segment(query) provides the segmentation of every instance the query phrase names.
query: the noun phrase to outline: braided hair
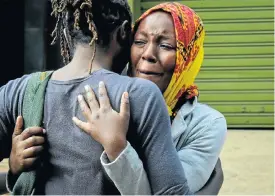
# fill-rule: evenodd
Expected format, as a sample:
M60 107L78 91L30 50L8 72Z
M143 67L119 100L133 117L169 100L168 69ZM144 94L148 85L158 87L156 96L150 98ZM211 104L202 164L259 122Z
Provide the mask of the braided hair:
M52 44L56 43L57 39L60 39L60 46L64 64L68 63L72 60L73 47L76 43L85 44L89 44L91 47L95 42L103 47L107 47L110 42L110 34L126 20L131 24L131 20L132 20L130 8L126 0L51 0L52 6L52 11L51 15L56 16L56 24L52 34L53 39ZM69 36L69 39L65 37L64 29Z

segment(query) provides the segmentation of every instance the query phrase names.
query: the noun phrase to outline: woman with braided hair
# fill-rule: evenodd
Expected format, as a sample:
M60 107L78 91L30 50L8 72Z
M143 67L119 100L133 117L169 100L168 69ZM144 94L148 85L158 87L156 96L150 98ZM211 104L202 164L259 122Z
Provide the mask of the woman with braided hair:
M101 155L111 161L116 159L121 149L126 146L125 133L113 131L121 128L128 130L127 139L137 152L145 167L153 194L191 194L184 174L180 162L175 149L172 143L170 119L161 93L155 84L147 80L117 75L122 71L128 59L130 48L131 15L127 0L52 0L53 14L57 20L56 27L53 32L54 42L60 38L61 50L65 66L49 75L43 96L42 119L43 123L42 127L23 127L23 119L31 120L38 118L36 115L28 113L28 119L19 115L30 109L36 113L36 96L31 96L27 93L40 92L40 88L33 88L28 82L35 86L40 82L32 83L34 74L26 75L21 78L11 81L0 89L0 160L10 157L10 169L8 173L8 182L9 188L13 193L22 195L37 194L63 195L74 194L80 195L119 194L118 190L104 171L100 161ZM79 129L73 122L79 125L77 119L84 120L82 112L88 112L84 99L90 103L97 98L99 99L101 109L99 113L89 113L92 118L106 120L111 118L119 123L98 132L91 131L87 134ZM27 102L33 103L32 108L25 108L25 98L29 98ZM42 73L38 81L45 81ZM130 123L124 122L130 115ZM99 105L90 105L90 107L98 107ZM139 178L147 178L145 174ZM87 93L83 93L84 86ZM96 91L96 96L91 92ZM120 113L114 112L120 109ZM108 89L108 100L106 89Z

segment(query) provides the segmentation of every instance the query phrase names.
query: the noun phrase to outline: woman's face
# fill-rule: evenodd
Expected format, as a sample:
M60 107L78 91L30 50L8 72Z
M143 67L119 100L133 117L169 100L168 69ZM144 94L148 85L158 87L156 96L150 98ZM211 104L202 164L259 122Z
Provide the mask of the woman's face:
M131 55L132 73L134 77L138 77L142 78L147 79L155 83L160 89L163 93L166 90L172 77L176 62L176 38L173 20L170 14L161 11L157 11L152 13L142 20L139 25L134 37L133 43L131 47Z

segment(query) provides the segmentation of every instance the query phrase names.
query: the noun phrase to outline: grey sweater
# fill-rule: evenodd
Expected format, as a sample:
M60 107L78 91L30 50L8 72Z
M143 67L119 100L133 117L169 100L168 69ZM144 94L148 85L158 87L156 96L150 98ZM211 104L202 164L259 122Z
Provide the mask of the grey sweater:
M171 133L170 121L164 101L160 91L154 84L146 80L124 77L102 69L85 78L78 79L67 81L56 81L50 80L47 88L44 107L44 127L47 131L47 145L44 160L44 181L39 188L41 194L60 194L64 195L71 194L119 194L118 190L105 172L100 162L100 156L103 151L102 146L73 124L71 117L76 116L82 120L84 120L77 102L77 95L83 91L85 85L90 84L97 94L97 88L99 81L104 81L106 85L112 106L117 110L119 109L121 96L124 91L128 91L130 96L131 115L130 126L127 138L134 148L144 164L144 169L146 170L153 194L189 194L189 188L178 157L172 142ZM20 115L25 86L30 76L26 76L10 82L6 85L0 88L0 160L8 156L11 149L11 137L15 122L16 117Z

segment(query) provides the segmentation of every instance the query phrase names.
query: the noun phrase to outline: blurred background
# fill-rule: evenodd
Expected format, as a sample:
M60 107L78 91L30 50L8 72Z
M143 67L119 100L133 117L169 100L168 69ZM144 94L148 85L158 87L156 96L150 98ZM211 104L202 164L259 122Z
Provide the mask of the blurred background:
M252 194L273 195L274 191L274 73L274 0L190 0L188 1L177 1L194 9L200 16L204 22L206 31L205 50L205 59L196 82L200 90L200 101L215 108L225 115L228 125L228 137L221 155L221 159L224 171L225 179L220 195L226 195L230 194L237 195ZM0 86L11 80L31 72L56 69L62 66L59 50L59 45L50 46L51 39L50 35L56 23L50 15L51 9L49 0L2 0L0 4L0 20L1 28L0 35L2 51L0 55L1 62L0 81ZM146 10L157 4L166 1L158 0L128 0L133 12L134 19L136 19ZM7 171L7 160L0 164L0 171Z

